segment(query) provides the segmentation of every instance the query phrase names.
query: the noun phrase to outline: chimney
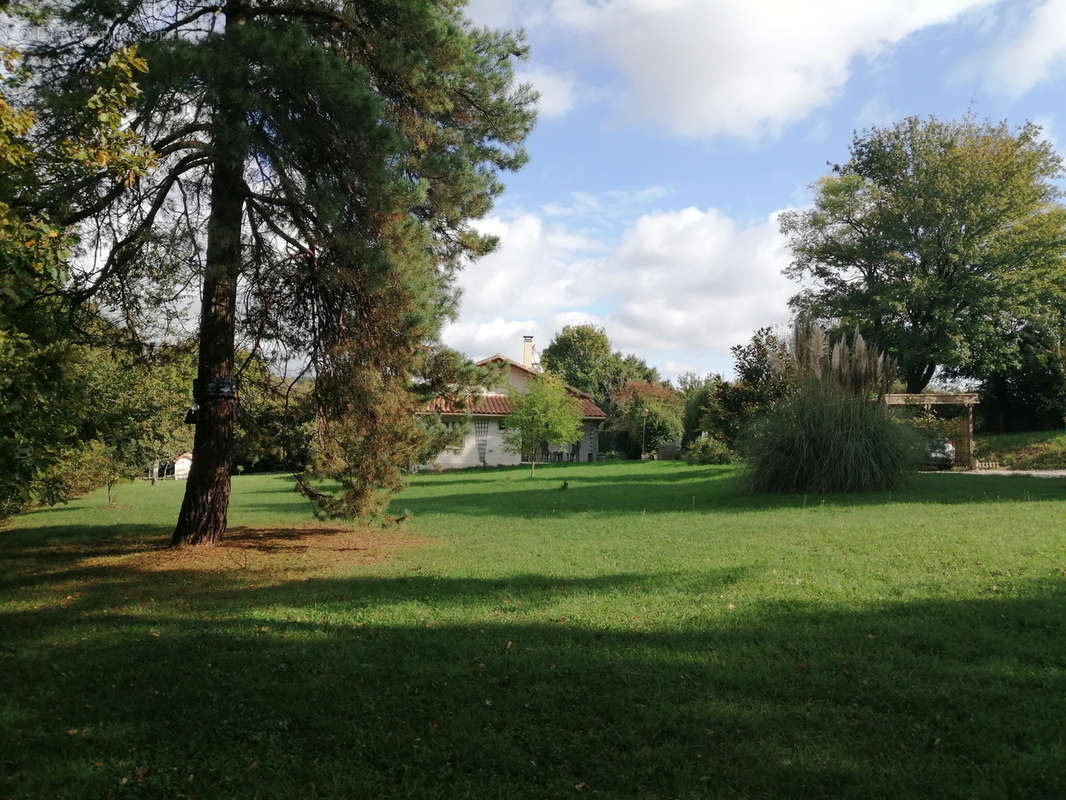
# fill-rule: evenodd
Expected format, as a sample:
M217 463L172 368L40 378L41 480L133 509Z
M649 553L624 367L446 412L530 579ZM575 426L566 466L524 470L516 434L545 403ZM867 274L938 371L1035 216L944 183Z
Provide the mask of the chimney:
M523 337L523 350L522 365L528 369L533 369L534 351L534 346L533 344L534 338L531 334Z

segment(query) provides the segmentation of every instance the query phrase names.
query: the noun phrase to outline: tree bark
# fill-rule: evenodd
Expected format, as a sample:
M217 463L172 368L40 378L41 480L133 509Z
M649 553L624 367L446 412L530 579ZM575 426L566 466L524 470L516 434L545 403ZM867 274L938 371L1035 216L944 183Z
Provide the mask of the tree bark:
M192 463L182 505L170 544L215 544L226 530L230 487L230 474L237 398L217 390L235 377L235 323L236 293L242 253L241 232L243 213L243 171L247 148L240 97L245 70L235 63L230 82L221 84L212 126L213 150L212 163L211 206L207 229L207 249L203 284L196 397L197 409ZM239 2L228 5L225 38L232 39L235 26L244 23L244 3Z

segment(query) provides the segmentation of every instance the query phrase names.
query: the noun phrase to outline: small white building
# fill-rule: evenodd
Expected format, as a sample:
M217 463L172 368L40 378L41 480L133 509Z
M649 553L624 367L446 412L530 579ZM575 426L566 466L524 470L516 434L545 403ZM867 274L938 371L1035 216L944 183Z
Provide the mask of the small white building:
M520 455L506 450L504 438L506 416L512 412L507 391L524 392L531 379L540 373L533 363L533 337L527 336L524 343L523 364L498 354L477 362L480 366L495 362L504 364L504 384L484 393L466 404L466 408L459 408L445 398L437 398L427 410L440 414L444 419L471 416L471 429L460 445L446 449L425 467L432 469L453 469L475 467L517 465L522 461ZM582 416L582 434L580 439L568 445L544 445L540 455L540 461L595 461L598 456L598 431L607 414L594 404L590 395L568 386L567 390L580 402Z
M183 480L187 479L191 468L192 460L192 453L186 452L180 455L175 459L174 466L174 480Z

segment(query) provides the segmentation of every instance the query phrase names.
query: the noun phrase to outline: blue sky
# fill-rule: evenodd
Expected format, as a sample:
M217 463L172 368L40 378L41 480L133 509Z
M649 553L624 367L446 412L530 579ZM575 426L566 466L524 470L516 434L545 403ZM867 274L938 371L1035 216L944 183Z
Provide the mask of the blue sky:
M1066 0L510 0L470 0L467 15L482 25L524 29L532 51L519 76L541 91L539 123L527 143L531 161L520 173L504 176L508 188L480 227L501 237L499 251L465 268L460 281L464 298L459 319L444 330L445 342L475 357L501 352L518 359L523 335L531 333L542 348L564 324L588 322L604 327L616 349L639 354L669 377L686 371L731 373L729 346L746 341L756 327L788 323L787 299L798 288L780 274L790 259L776 225L776 213L808 203L811 183L827 172L827 162L845 161L853 132L913 115L955 118L971 111L980 118L1039 123L1055 146L1059 126L1066 143Z

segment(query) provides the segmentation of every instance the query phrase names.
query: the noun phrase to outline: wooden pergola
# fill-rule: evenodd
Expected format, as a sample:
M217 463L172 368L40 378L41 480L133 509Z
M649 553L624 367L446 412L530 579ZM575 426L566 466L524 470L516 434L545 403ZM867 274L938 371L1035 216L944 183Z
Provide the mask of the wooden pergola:
M919 406L928 410L935 406L963 406L966 410L966 419L962 434L962 447L956 446L956 463L968 469L973 469L975 465L973 438L973 407L979 403L979 395L975 393L895 393L884 395L885 405L904 406Z

